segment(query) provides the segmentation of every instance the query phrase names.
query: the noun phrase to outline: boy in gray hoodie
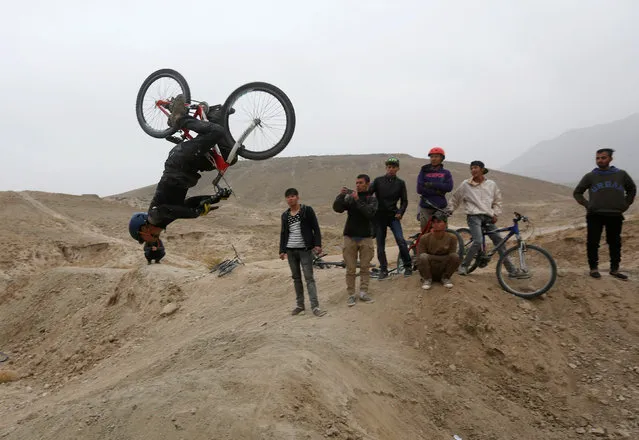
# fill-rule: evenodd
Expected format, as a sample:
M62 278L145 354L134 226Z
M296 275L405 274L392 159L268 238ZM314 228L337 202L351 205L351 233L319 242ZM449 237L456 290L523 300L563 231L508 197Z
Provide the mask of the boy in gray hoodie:
M634 201L636 194L636 185L627 172L610 165L614 150L609 148L603 148L596 151L596 161L597 167L585 175L574 190L573 195L577 202L587 209L586 221L587 225L587 256L590 269L590 276L600 279L601 275L598 270L598 250L603 228L605 227L610 256L610 275L622 280L628 280L627 275L620 273L619 268L621 257L621 238L622 224L624 219L623 214ZM583 194L588 189L588 200Z

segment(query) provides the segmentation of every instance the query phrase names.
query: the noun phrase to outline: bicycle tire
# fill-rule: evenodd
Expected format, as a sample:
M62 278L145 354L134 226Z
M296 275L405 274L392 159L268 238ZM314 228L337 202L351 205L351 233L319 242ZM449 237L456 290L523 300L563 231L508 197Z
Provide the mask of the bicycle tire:
M221 277L233 271L233 269L239 265L240 264L236 262L232 262L232 263L228 265L222 269L218 272L218 277Z
M521 292L511 287L506 281L501 270L504 261L509 255L517 252L519 248L519 244L508 249L504 253L499 259L497 265L496 272L499 283L504 290L516 296L526 299L531 299L539 296L547 292L553 286L556 281L557 275L557 267L555 261L548 251L540 247L533 245L526 245L526 252L532 250L540 253L550 264L550 279L543 287L532 292Z
M233 108L233 104L243 95L252 91L261 91L270 94L276 98L284 108L287 120L287 124L282 137L279 142L272 147L264 151L254 151L247 149L243 144L238 150L237 154L245 159L254 160L263 160L268 159L276 155L286 148L292 137L295 130L296 120L295 111L291 101L285 93L277 87L271 84L263 82L252 82L240 86L229 95L223 106L224 112L224 123L226 130L226 134L225 139L228 145L232 147L236 142L229 129L229 109Z
M164 130L158 130L151 127L147 122L143 113L143 104L145 93L156 80L163 78L170 78L175 80L180 86L187 103L191 102L191 94L189 86L184 77L178 72L172 69L161 69L154 72L147 77L142 84L138 92L136 99L136 114L139 124L144 132L153 137L158 138L165 138L171 136L178 130L169 126Z

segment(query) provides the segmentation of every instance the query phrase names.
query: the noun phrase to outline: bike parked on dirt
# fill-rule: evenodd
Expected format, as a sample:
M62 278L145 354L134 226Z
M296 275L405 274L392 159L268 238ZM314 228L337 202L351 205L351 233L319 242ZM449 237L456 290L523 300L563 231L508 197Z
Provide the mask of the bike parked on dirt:
M540 296L548 291L554 285L557 275L557 268L556 263L548 251L538 246L527 244L521 236L519 222L527 223L529 219L515 211L512 226L502 228L489 232L482 226L482 241L480 250L472 261L468 268L468 274L478 267L482 268L487 266L494 254L499 252L513 236L517 239L517 244L506 250L499 258L496 269L497 278L502 288L515 296L528 299ZM502 240L491 249L487 251L487 235L509 232ZM468 228L458 228L457 233L463 237L464 245L466 252L473 242L471 233ZM517 276L511 276L506 269L505 265L506 257L510 260L518 274Z

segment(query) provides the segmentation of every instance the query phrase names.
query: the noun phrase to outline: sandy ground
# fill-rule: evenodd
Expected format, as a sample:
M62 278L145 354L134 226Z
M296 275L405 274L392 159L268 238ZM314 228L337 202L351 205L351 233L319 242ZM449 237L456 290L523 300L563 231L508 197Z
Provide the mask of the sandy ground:
M276 258L280 207L258 209L231 201L210 217L174 222L166 235L167 256L161 265L146 265L140 246L129 238L126 225L132 210L145 205L135 200L107 200L96 197L29 192L0 193L3 253L0 257L0 350L10 356L0 367L0 378L15 379L0 385L0 439L451 439L455 433L465 440L521 439L639 438L639 221L631 219L625 223L623 266L632 279L624 283L605 275L596 281L587 276L585 261L585 231L571 218L564 230L545 231L532 240L550 251L557 261L560 275L552 291L533 302L519 299L500 290L492 265L465 278L455 277L453 290L437 285L429 292L420 290L418 276L372 282L371 293L377 302L347 308L343 268L316 270L321 306L329 312L324 317L290 316L294 295L288 265ZM325 222L325 248L339 260L343 216ZM233 255L232 242L247 263L221 279L207 270L212 264Z

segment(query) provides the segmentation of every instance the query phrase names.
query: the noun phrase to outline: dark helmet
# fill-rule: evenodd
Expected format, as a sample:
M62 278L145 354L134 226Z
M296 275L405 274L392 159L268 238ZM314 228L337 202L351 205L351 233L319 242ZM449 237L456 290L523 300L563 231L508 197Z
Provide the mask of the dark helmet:
M385 165L388 166L390 165L399 167L399 159L393 156L391 156L385 161Z
M129 224L129 231L131 236L136 240L141 243L144 241L141 238L139 233L142 226L147 223L148 219L148 214L145 212L137 212L132 215Z

